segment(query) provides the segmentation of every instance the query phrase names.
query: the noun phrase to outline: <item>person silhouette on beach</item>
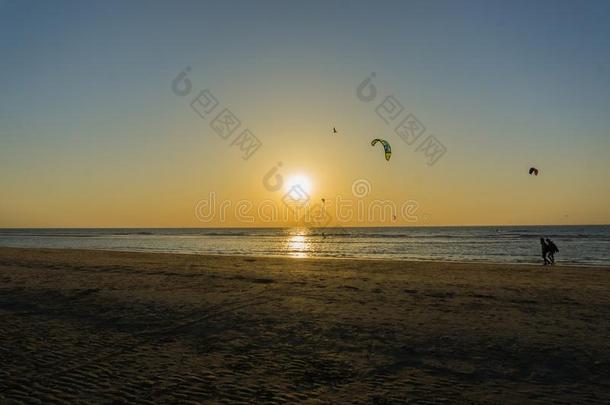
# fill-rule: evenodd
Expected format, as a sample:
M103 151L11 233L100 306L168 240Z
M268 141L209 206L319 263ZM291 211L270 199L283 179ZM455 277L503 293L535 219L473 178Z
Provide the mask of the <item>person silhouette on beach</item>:
M553 241L548 238L546 240L546 244L548 248L548 256L551 264L554 265L555 263L554 254L559 252L558 248Z
M544 265L551 263L547 257L547 256L549 253L549 245L545 242L544 238L540 238L541 247L542 255L544 261Z

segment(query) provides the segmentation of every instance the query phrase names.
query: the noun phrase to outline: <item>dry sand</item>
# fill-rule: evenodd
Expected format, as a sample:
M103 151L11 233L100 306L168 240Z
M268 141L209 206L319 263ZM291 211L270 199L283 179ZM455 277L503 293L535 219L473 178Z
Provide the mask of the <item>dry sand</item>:
M301 401L382 403L393 402L436 403L610 403L610 269L503 265L230 257L63 250L0 249L0 401L47 402L52 400L98 402L292 402Z

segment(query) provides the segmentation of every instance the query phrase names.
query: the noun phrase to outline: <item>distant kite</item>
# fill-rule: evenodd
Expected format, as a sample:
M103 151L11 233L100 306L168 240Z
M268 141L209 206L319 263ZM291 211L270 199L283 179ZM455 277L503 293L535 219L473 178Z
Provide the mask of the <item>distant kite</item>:
M376 143L379 142L383 145L385 156L386 161L389 161L392 153L390 144L385 140L384 140L377 138L373 140L372 139L371 146L375 146Z
M537 168L533 167L532 166L529 170L529 174L532 175L532 174L536 176L539 174L539 170Z
M333 129L333 133L336 133L334 134L338 133L338 132L334 126Z

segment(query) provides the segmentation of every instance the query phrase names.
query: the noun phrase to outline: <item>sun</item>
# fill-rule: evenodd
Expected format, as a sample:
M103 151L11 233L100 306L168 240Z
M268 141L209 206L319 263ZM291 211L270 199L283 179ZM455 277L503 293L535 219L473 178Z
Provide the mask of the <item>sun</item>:
M295 174L288 177L286 183L285 182L286 191L294 190L295 188L299 188L308 194L310 194L312 190L312 182L308 175L300 174Z

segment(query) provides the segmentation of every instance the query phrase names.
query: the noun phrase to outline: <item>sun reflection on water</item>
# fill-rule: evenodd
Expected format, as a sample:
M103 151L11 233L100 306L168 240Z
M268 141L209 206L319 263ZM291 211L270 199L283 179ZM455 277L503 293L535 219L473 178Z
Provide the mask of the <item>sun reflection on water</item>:
M304 258L309 257L311 252L312 246L306 235L307 232L300 231L288 235L286 244L286 248L290 256L300 258Z

